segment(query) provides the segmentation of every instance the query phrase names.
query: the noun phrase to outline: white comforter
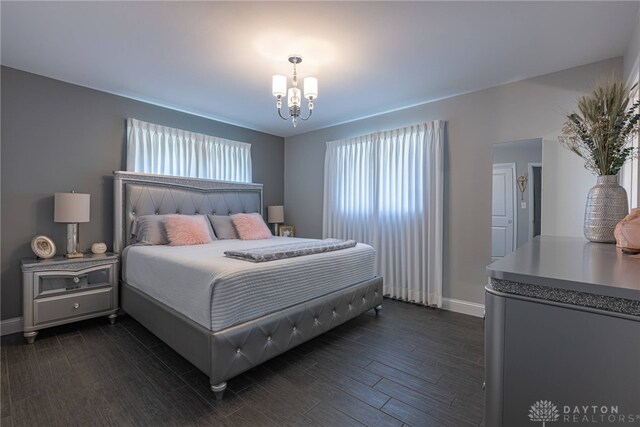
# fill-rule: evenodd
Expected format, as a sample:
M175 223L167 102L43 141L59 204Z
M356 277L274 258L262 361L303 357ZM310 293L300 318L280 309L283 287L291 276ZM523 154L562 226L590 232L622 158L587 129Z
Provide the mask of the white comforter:
M205 327L217 331L323 295L374 277L375 252L369 245L361 244L349 249L260 263L255 263L224 257L224 251L255 248L286 243L303 239L275 237L267 240L248 241L236 240L219 240L210 244L190 246L128 246L123 253L123 278L131 286L156 299Z

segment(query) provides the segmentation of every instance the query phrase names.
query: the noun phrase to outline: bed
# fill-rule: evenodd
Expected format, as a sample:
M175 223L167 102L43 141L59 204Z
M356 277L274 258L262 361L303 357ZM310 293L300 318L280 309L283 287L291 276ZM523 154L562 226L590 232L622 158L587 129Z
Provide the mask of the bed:
M259 263L224 257L224 251L275 245L303 240L278 237L260 241L217 240L210 244L180 247L134 245L131 236L136 217L143 215L183 214L187 215L251 213L263 213L262 184L237 183L114 171L114 251L122 255L121 308L208 376L216 399L222 399L228 380L371 309L380 310L383 299L382 278L374 275L374 252L368 245L359 244L349 249Z

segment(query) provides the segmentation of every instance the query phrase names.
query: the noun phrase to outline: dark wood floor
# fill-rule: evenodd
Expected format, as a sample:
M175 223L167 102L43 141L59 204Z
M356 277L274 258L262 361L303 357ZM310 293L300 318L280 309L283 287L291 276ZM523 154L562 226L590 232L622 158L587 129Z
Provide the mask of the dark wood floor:
M20 334L3 337L1 349L1 425L178 425L265 426L448 426L481 426L483 415L483 321L477 318L386 300L379 317L367 313L289 352L230 381L223 401L216 402L209 388L208 378L130 317L121 317L113 327L103 318L42 331L34 345L25 344Z

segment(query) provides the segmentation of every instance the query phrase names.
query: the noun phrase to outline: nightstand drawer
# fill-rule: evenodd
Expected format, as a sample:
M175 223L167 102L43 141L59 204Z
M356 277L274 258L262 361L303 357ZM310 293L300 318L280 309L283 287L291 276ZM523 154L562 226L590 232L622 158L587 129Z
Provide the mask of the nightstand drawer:
M112 265L103 265L99 266L95 266L76 271L47 271L34 273L34 294L35 298L58 296L81 290L87 291L93 288L103 287L112 283Z
M109 288L99 289L93 291L35 300L34 313L35 325L72 317L76 317L96 312L105 311L113 308L113 291L110 286Z

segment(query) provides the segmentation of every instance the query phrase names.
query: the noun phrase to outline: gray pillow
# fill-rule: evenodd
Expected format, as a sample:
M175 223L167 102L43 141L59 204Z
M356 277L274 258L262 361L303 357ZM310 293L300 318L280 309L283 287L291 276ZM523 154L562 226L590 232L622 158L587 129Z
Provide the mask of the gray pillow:
M134 237L134 242L152 245L168 245L169 242L164 224L164 215L144 215L136 218L133 224L131 233Z
M134 236L134 242L150 245L168 245L169 241L164 222L164 220L167 215L143 215L136 218L133 225L131 234ZM208 228L209 234L212 240L218 240L210 224Z
M220 239L239 239L239 235L238 235L232 220L231 216L221 215L212 215L207 215L216 235Z

